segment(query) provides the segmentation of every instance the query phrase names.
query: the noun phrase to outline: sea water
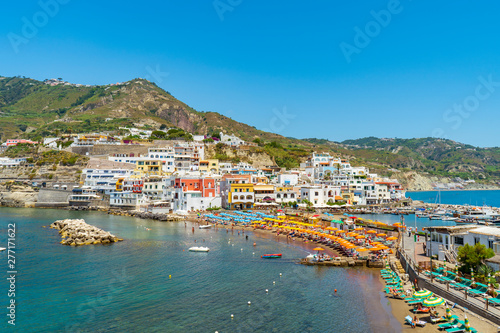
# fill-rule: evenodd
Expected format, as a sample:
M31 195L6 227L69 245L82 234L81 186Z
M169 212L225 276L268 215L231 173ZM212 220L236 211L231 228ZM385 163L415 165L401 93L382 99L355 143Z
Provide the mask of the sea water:
M421 201L428 203L438 203L447 204L464 205L483 206L483 205L496 207L500 207L500 190L459 190L457 191L432 191L410 192L406 192L406 197Z
M22 332L291 332L398 332L402 327L391 314L376 269L302 266L295 262L308 254L295 242L276 242L248 231L244 234L224 229L198 229L194 223L170 223L109 215L98 212L77 212L54 210L0 208L0 246L7 247L8 224L15 223L16 230L15 239L16 280L15 287L15 326L8 324L8 278L7 251L0 252L1 273L0 298L3 310L1 328ZM125 240L115 244L72 247L59 244L61 238L56 229L43 228L56 220L65 218L83 218L88 223L108 231ZM283 253L283 259L268 260L259 258L264 253ZM209 253L196 253L187 251L190 246L209 246Z

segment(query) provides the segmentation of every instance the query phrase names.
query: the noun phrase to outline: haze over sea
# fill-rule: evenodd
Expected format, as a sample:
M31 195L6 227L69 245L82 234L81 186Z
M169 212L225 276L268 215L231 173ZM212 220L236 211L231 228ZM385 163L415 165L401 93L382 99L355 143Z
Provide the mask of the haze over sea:
M169 223L109 215L98 212L78 212L51 210L0 208L0 246L6 247L8 223L16 223L16 238L17 281L16 290L16 332L78 331L109 332L368 332L399 332L402 326L393 317L382 293L378 270L362 268L332 268L310 267L296 264L296 259L308 254L296 242L282 243L248 232L249 240L235 231L191 229L192 223ZM42 227L63 218L84 218L87 222L110 232L126 240L107 246L72 247L59 245L60 237L56 230ZM7 328L7 255L5 251L0 253L4 269L1 275L0 300L4 304L3 329ZM186 250L196 244L210 247L210 253L193 253ZM264 260L259 257L265 253L283 253L283 258L278 260Z

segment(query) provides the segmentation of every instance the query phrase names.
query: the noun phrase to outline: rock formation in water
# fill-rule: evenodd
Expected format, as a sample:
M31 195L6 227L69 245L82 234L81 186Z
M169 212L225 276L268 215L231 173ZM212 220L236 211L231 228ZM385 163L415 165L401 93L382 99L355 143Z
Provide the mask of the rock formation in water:
M61 235L62 239L61 244L66 245L75 246L97 244L107 244L117 242L123 240L108 232L88 224L82 219L67 219L55 221L51 224L49 228L57 229Z

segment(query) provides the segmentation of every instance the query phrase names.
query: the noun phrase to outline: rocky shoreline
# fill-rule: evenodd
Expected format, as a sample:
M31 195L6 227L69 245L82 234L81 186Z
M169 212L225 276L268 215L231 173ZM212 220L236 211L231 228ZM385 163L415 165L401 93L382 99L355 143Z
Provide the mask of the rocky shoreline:
M78 246L96 244L108 244L124 240L108 232L94 226L88 224L82 219L67 219L55 221L51 224L49 228L57 229L62 238L60 243L64 245L74 246Z

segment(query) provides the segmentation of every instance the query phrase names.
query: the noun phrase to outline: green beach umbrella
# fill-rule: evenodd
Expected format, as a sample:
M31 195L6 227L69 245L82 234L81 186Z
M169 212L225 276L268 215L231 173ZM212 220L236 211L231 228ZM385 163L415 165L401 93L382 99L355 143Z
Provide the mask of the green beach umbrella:
M418 298L427 298L433 295L433 292L432 292L428 290L419 290L421 291L416 291L413 295L413 297Z
M452 316L451 318L451 310L448 306L447 304L446 307L446 318L447 320L451 320Z
M466 314L465 315L465 324L464 322L465 330L466 332L470 332L471 331L470 326L470 324Z
M445 302L443 298L437 297L429 297L422 302L423 305L427 307L433 307L438 306L444 303Z

